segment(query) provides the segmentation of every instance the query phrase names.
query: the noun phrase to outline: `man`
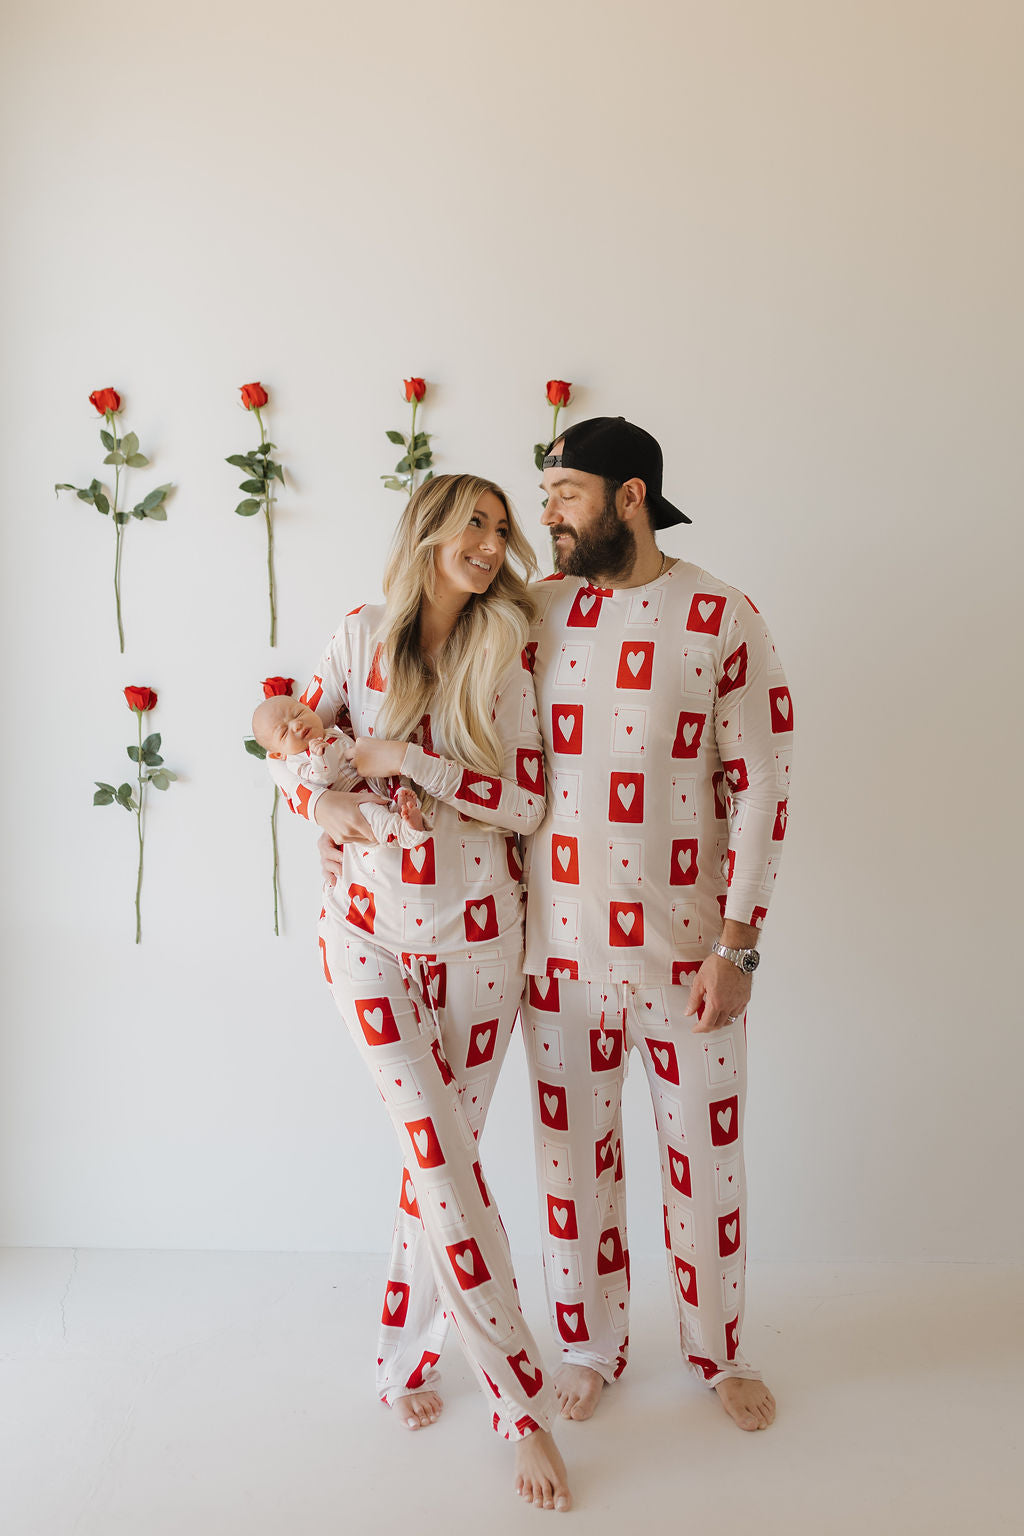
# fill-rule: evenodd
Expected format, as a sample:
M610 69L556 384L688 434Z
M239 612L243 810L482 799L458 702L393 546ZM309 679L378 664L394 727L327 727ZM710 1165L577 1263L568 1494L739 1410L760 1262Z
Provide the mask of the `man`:
M684 1357L743 1430L765 1429L774 1419L775 1399L740 1351L746 1221L741 1137L745 1092L745 1010L786 824L793 705L770 638L754 605L736 589L657 548L656 531L689 519L662 496L662 453L654 437L619 417L581 421L552 444L544 461L545 525L551 535L556 574L532 589L541 607L530 645L548 769L548 813L527 854L527 988L521 1011L531 1071L549 1307L565 1360L555 1380L564 1418L585 1419L627 1362L629 1277L620 1118L621 1086L630 1047L640 1051L654 1100L662 1173L666 1243Z

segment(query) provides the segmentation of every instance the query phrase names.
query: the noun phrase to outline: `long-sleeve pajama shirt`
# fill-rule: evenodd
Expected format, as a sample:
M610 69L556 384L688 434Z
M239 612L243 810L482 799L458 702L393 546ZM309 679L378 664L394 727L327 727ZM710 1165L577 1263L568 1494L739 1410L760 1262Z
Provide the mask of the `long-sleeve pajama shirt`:
M746 1215L741 1140L745 1092L745 1018L703 1036L683 1014L691 981L727 918L760 928L771 896L786 828L792 728L792 701L771 639L752 601L706 572L680 560L648 586L602 590L578 578L551 577L533 589L541 609L529 643L548 773L547 815L528 844L525 1037L531 1067L547 1290L553 1326L566 1358L614 1379L626 1365L628 1337L628 1255L619 1104L629 1049L639 1051L652 1091L660 1146L666 1244L684 1357L709 1385L729 1376L758 1376L740 1353Z
M385 1402L438 1381L436 1366L448 1319L453 1320L493 1407L493 1427L513 1440L550 1424L555 1404L541 1368L539 1351L520 1313L507 1239L481 1170L476 1142L510 1036L522 990L522 872L517 835L535 830L544 813L543 755L531 674L525 652L502 678L493 705L495 727L505 748L501 774L483 773L450 760L425 714L405 754L401 774L434 798L432 828L416 847L348 842L343 849L343 874L326 898L319 929L322 963L340 1011L386 1105L405 1158L388 1283L383 1297L377 1387ZM371 736L387 684L377 633L384 609L366 606L345 617L302 699L326 721L351 735ZM292 809L311 820L323 787L306 784L279 761L271 768Z

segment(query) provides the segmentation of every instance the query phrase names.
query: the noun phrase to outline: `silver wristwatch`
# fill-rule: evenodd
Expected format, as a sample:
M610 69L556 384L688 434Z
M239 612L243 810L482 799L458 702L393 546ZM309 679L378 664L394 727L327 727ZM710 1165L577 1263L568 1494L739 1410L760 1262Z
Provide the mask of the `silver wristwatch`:
M712 951L737 966L744 974L751 975L755 972L759 964L760 956L757 948L730 948L716 941L712 945Z

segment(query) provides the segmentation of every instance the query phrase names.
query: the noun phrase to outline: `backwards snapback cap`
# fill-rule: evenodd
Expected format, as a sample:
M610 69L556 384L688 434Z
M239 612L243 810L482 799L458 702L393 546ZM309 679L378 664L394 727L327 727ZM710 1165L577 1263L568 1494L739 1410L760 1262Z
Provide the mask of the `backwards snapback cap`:
M562 466L593 474L622 483L633 478L641 478L646 486L646 502L651 511L655 528L693 521L662 496L663 458L661 447L651 434L620 416L592 418L566 428L555 441L562 442L561 454L548 452L543 461L543 469Z

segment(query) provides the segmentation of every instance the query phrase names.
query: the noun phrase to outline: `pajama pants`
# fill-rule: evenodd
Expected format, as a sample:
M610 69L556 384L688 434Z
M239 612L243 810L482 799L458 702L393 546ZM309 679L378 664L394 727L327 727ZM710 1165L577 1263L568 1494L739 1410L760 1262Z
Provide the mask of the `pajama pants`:
M638 1050L651 1088L659 1142L666 1245L684 1358L709 1386L731 1376L761 1379L738 1352L744 1300L745 1193L741 1138L745 1096L745 1018L709 1034L692 1034L695 1019L682 1016L689 999L689 987L598 983L529 976L522 1008L525 1041L531 1072L547 1293L553 1328L567 1362L591 1367L609 1382L622 1373L628 1357L629 1267L621 1135L621 1087L630 1049Z
M482 1173L476 1142L510 1038L522 989L522 949L518 932L513 949L472 959L439 960L392 953L357 941L351 930L327 914L320 921L320 941L325 973L341 1013L385 1103L405 1159L392 1253L383 1300L378 1353L378 1390L385 1403L438 1382L437 1362L451 1319L492 1405L494 1429L513 1441L550 1424L557 1405L542 1371L540 1353L521 1313L507 1237Z

